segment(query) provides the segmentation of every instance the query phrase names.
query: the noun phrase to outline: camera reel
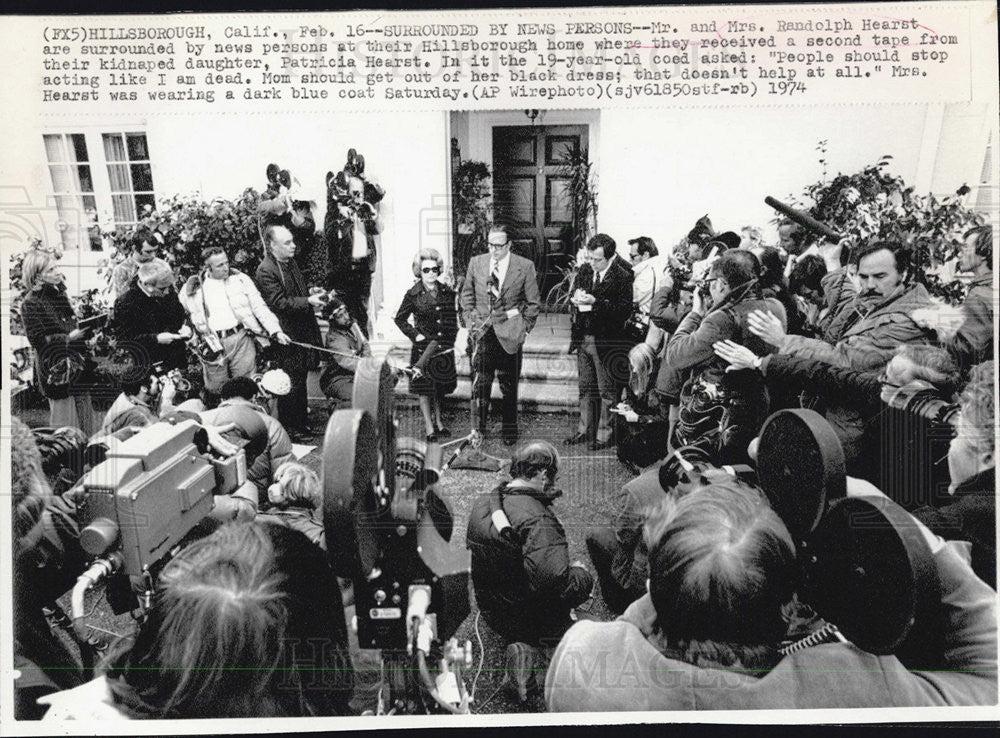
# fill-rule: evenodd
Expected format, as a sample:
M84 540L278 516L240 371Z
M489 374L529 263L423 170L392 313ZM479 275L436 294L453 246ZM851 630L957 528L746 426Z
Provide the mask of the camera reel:
M419 645L418 629L430 627L436 645L450 638L469 613L468 583L472 557L468 551L450 546L454 518L449 505L435 490L442 468L441 446L396 437L393 387L396 379L383 359L368 358L361 360L355 375L353 408L334 412L329 421L324 439L322 470L324 525L331 563L337 574L353 579L359 647L380 650L393 708L401 712L424 712L422 694L430 694L445 710L456 711L443 702L425 667L429 644ZM453 670L451 683L459 694L464 692L460 676L461 665L472 656L450 642L445 648L445 661Z
M802 571L800 597L858 647L875 655L895 654L911 667L927 658L932 664L936 648L940 648L940 587L932 551L914 519L886 496L847 497L843 450L832 428L822 416L808 409L781 410L768 418L761 430L757 468L759 485L794 538Z

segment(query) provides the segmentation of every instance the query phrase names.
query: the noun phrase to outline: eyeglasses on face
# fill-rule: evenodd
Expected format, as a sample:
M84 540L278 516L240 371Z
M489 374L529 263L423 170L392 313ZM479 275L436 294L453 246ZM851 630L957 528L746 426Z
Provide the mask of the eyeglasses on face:
M432 273L439 274L441 270L440 267L424 267L421 269L422 273L427 274Z

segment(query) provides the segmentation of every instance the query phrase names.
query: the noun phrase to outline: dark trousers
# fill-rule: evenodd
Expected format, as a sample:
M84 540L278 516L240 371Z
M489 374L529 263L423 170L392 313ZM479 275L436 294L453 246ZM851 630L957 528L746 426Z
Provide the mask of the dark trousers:
M475 378L472 395L473 403L473 420L477 430L484 434L487 430L490 400L494 377L497 376L502 397L502 433L505 438L516 438L518 434L517 405L519 376L521 368L522 352L520 348L515 354L508 354L500 344L492 327L488 327L475 349Z
M645 592L645 582L630 581L623 583L616 578L612 570L614 559L619 547L614 530L606 527L590 529L586 536L586 545L598 579L603 599L610 610L619 616L633 602L641 597ZM631 566L628 571L631 575Z
M277 399L278 419L287 430L308 428L307 414L308 410L307 377L309 369L310 351L297 346L280 346L277 358L279 367L287 373L290 379L291 389L288 394Z
M372 276L367 259L350 262L336 287L338 294L345 304L351 317L355 320L365 336L369 336L367 304L371 293Z

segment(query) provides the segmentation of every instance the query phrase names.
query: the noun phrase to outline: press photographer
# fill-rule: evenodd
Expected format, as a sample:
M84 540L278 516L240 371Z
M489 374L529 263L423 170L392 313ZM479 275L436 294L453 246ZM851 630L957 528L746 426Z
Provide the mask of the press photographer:
M955 550L882 497L841 499L820 523L809 549L819 564L799 564L792 534L761 491L735 479L714 482L679 496L668 495L647 521L646 538L649 551L649 592L611 623L579 622L570 629L555 652L546 679L546 702L551 711L779 709L994 704L997 698L996 596ZM893 646L914 623L907 609L916 598L940 616L941 651L929 642L916 660L892 654ZM883 639L871 652L846 640L839 619L830 625L821 612L838 610L845 620L853 620L856 640ZM850 522L856 509L873 520L869 535ZM783 462L769 454L788 454L787 448L773 447L760 452L779 472ZM827 608L801 598L804 584ZM824 539L818 535L829 518L833 520ZM802 606L816 604L821 618ZM796 483L791 485L794 498L803 494Z

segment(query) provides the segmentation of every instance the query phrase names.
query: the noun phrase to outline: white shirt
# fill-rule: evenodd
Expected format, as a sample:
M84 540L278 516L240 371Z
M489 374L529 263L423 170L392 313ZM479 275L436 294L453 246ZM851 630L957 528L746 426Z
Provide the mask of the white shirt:
M490 258L489 268L491 275L494 268L494 263L498 263L498 278L499 282L498 289L502 290L506 275L510 262L510 250L499 262L495 262L492 258Z
M640 263L634 266L633 300L643 312L648 313L653 295L658 290L668 281L665 274L669 266L668 255L658 255Z
M229 330L238 326L239 322L230 305L225 280L206 277L203 282L203 296L208 328L214 332L219 332Z
M355 216L353 219L353 230L352 259L361 259L367 257L369 252L366 228L362 220Z

